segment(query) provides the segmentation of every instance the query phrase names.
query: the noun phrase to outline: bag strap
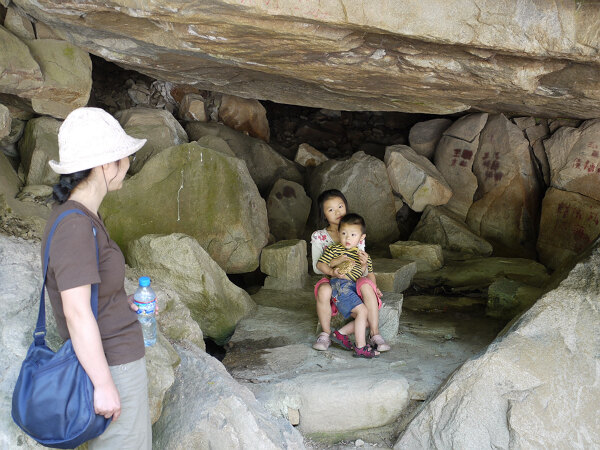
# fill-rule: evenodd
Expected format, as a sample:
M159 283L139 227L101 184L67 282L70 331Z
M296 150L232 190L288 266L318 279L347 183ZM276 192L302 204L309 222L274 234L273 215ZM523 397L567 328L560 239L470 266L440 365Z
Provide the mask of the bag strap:
M40 302L37 322L35 330L33 334L35 346L45 345L46 327L45 302L45 288L49 256L50 245L54 232L58 225L66 216L75 213L88 217L84 212L78 209L70 209L60 214L52 225L48 235L44 253L43 280L40 297ZM98 297L98 284L91 284L91 306L94 316L97 321ZM92 229L94 236L97 263L99 264L99 252L97 238L97 232L92 222Z

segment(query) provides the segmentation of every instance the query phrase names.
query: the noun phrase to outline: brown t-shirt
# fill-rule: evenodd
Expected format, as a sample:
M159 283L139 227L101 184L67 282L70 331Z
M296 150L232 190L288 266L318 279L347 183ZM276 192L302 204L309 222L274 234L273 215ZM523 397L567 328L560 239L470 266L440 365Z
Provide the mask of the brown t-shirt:
M102 220L80 203L71 200L55 207L48 220L44 234L41 251L43 265L44 251L48 234L53 223L62 212L71 209L80 209L86 216L74 213L70 214L63 219L55 230L50 247L46 286L61 337L68 339L69 335L63 310L60 292L80 286L99 283L98 296L98 323L104 351L109 365L118 365L135 361L144 356L145 351L141 328L135 313L130 308L124 288L125 264L123 255L117 244L110 238ZM99 254L99 267L98 267L92 224L96 228Z

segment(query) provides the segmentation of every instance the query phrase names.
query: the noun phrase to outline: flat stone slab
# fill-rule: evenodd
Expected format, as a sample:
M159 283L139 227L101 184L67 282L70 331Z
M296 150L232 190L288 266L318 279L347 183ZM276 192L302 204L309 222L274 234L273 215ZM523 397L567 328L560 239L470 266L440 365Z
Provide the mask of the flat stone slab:
M477 257L461 261L453 261L447 260L444 267L434 271L417 273L413 278L413 284L421 288L431 288L439 286L447 287L454 291L479 290L486 290L496 280L503 277L537 287L544 287L548 282L550 277L546 268L541 264L533 260L521 258L487 257Z
M420 312L444 312L451 311L474 312L483 312L488 299L481 297L471 297L461 296L455 297L436 295L411 295L404 297L403 309Z
M391 436L394 430L392 426L412 402L425 400L459 366L467 359L483 349L502 327L503 323L483 317L474 318L461 313L423 314L403 311L398 320L398 334L386 340L393 346L391 350L372 360L353 358L352 353L332 345L327 351L319 352L312 349L318 326L312 286L296 291L275 291L262 289L251 297L259 305L255 314L241 321L228 345L228 351L223 363L235 379L249 388L273 415L297 422L298 429L306 436L316 439L344 439L358 431L360 427L383 430ZM367 411L355 418L356 404L368 405ZM338 414L333 411L344 411L343 415L352 415L353 419L340 422ZM392 294L384 292L384 303L387 298L397 300ZM350 382L357 388L349 389Z
M392 259L388 258L373 258L373 266L378 286L381 291L385 291L401 293L410 286L413 278L417 271L417 263L413 261L396 258Z

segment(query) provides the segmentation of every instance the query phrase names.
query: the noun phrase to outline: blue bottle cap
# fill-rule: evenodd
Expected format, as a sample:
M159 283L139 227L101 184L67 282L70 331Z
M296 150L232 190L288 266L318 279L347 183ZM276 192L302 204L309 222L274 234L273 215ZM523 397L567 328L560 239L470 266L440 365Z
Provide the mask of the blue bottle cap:
M146 276L144 276L139 278L139 286L144 287L150 286L151 282L150 278Z

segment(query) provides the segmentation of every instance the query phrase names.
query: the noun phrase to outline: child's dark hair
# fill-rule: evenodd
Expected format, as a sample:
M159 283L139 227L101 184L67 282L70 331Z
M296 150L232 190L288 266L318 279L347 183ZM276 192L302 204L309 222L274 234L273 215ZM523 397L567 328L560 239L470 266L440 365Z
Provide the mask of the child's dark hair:
M338 229L341 229L342 225L360 225L362 234L366 234L366 225L363 217L355 213L348 213L340 220Z
M327 225L328 223L324 213L324 202L333 198L340 198L343 202L347 211L348 207L348 204L344 194L340 191L336 189L331 189L322 192L318 197L317 201L319 210L319 219L321 223Z
M71 193L79 183L88 177L91 172L91 169L88 169L80 171L74 173L61 175L58 183L53 186L53 197L59 204L63 204L69 197Z

